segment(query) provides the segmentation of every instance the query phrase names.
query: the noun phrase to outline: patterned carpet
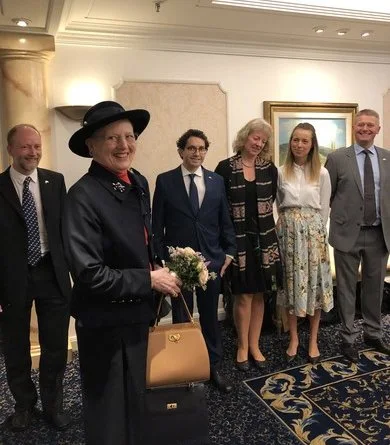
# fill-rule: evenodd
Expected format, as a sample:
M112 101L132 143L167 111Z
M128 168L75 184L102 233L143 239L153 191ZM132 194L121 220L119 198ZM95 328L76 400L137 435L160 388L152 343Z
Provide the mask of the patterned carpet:
M282 422L305 444L333 444L386 445L390 443L390 357L371 350L360 352L360 361L356 364L349 364L341 356L321 362L315 366L308 364L246 381L248 386L274 414Z
M303 443L281 417L280 413L276 417L269 407L269 401L264 402L242 381L261 378L264 385L268 377L286 369L285 354L289 337L285 334L279 337L270 322L261 339L261 348L267 358L267 366L262 372L253 368L247 373L239 372L234 365L236 342L233 329L228 323L221 322L225 355L221 370L235 385L235 391L228 395L219 393L210 383L206 385L210 427L210 445L299 445ZM63 432L53 431L38 414L30 429L21 433L12 433L2 424L0 436L0 445L84 445L81 396L77 353L73 361L67 367L65 378L65 407L73 419L71 428ZM382 385L387 377L387 387L390 382L389 374L374 374L371 370L381 367L383 373L389 365L382 356L363 352L361 362L356 369L340 368L336 364L331 366L332 361L327 361L328 373L343 373L351 378L354 371L363 383L362 375L366 375L365 386L360 387L349 378L350 403L359 406L360 399L369 397L360 393L363 389L377 401L377 411L361 413L374 419L371 424L367 419L366 426L370 431L373 426L379 427L380 421L387 425L387 438L383 439L381 445L389 443L389 418L385 417L382 400L388 400L390 390ZM339 392L337 385L315 386L316 380L321 381L324 365L315 367L307 366L308 325L304 324L299 328L301 345L296 361L295 375L290 374L291 370L285 372L288 379L285 385L286 391L291 390L292 380L297 380L301 386L307 385L314 391L309 395L305 393L305 404L312 404L317 412L333 411L337 405L336 397L329 402L329 394ZM322 323L319 345L323 359L329 360L338 354L338 325ZM13 409L13 400L6 383L3 357L0 353L0 423L4 422ZM306 423L300 427L313 440L312 429L318 432L317 418L308 416L298 397L295 405L290 408L301 414L301 420L305 415ZM312 441L312 445L355 444L379 444L380 442L360 442L346 438L344 441ZM348 419L342 416L346 411L339 405L337 431L349 430ZM386 340L390 342L390 314L383 317ZM364 344L359 336L359 348L364 350ZM347 395L341 395L343 404L347 399ZM38 373L34 371L34 379L37 383ZM372 368L366 366L366 360L371 363ZM358 390L360 395L355 397L353 392ZM299 373L306 368L306 374Z

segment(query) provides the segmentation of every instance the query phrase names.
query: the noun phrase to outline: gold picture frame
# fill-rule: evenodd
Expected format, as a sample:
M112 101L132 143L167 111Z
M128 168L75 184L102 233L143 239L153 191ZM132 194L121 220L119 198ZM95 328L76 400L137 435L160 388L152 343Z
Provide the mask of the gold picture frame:
M287 152L290 134L295 126L301 122L309 122L315 127L320 150L320 156L323 164L328 153L338 148L351 145L353 141L352 128L353 120L358 110L358 103L327 103L293 102L263 101L263 113L264 119L270 123L274 131L273 146L271 149L273 162L277 165L282 165Z

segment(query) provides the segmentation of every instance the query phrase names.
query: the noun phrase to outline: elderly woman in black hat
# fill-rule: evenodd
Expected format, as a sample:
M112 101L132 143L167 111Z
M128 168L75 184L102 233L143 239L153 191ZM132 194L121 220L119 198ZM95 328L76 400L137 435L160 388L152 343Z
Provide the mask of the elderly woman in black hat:
M145 387L147 340L149 323L154 316L153 305L153 290L176 297L180 290L178 279L165 268L153 269L153 260L150 223L149 189L146 179L131 166L136 150L136 140L146 127L150 117L146 110L135 110L125 111L118 103L107 101L99 103L88 110L84 118L83 125L70 139L69 146L74 153L83 157L92 157L92 163L87 173L69 190L64 219L64 241L74 283L72 302L72 314L76 320L76 326L82 385L86 438L87 445L137 445L141 443L139 425L141 421L143 394Z

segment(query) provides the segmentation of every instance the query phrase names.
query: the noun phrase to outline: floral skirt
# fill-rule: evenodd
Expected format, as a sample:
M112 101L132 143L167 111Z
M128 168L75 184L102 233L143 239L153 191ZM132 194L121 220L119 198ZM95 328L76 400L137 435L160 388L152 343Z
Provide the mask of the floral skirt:
M328 313L333 307L333 288L326 229L319 211L311 208L290 208L281 210L276 227L284 269L284 290L278 290L277 303L287 309L289 313L301 317L308 315L313 315L316 310L320 309Z

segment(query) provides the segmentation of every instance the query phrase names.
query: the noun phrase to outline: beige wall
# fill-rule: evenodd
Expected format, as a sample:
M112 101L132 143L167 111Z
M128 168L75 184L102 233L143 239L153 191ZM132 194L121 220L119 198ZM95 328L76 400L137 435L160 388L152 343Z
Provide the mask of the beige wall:
M146 131L142 135L139 141L137 154L133 166L141 172L147 172L151 194L154 192L155 179L159 173L172 169L181 163L181 159L177 153L176 142L179 137L190 128L200 129L205 132L211 144L204 165L215 166L219 161L227 156L227 114L226 95L217 84L213 84L186 82L142 82L126 81L115 90L115 99L127 109L132 108L134 104L149 111L151 115L151 119Z
M383 104L383 117L382 122L383 142L383 146L390 149L390 90L389 88L385 94L384 93Z
M50 65L51 92L50 107L68 103L73 90L78 84L91 87L93 102L115 98L115 87L127 81L194 83L218 84L226 94L227 108L227 146L223 147L218 140L218 149L227 154L231 152L231 143L238 129L249 120L262 114L263 101L343 102L357 102L360 108L373 108L383 115L383 97L389 88L390 80L390 64L328 62L324 61L269 58L191 53L142 51L123 49L57 46L55 56ZM53 165L65 174L69 186L85 172L89 162L72 154L67 147L68 138L79 127L78 123L70 121L57 113L52 112ZM172 152L173 141L164 141L154 150L160 158ZM153 185L155 179L155 167L147 167L143 172ZM144 103L141 93L139 98L132 97L132 107L138 107ZM90 93L85 86L77 96L78 104L83 102L82 93ZM216 167L216 160L209 158L205 165L211 169ZM211 98L205 97L205 107L213 106ZM383 142L383 135L379 134L376 141L380 146ZM194 113L193 120L187 123L196 125L198 117ZM164 121L160 115L155 121L154 125ZM361 85L370 85L369 89ZM140 138L140 148L143 142ZM172 162L178 161L173 157Z
M221 159L231 153L231 144L238 129L249 120L262 114L262 104L264 100L277 101L334 102L358 103L360 108L374 108L383 116L383 97L390 87L390 64L335 62L281 58L239 56L193 53L83 47L57 46L55 56L50 65L51 94L50 101L51 107L58 105L90 103L115 98L115 89L126 81L162 84L165 82L218 84L225 93L227 108L227 142L217 141ZM79 128L79 124L68 120L56 112L52 112L53 167L64 174L69 187L88 169L89 160L79 158L71 153L67 147L67 142L71 134ZM181 132L173 118L167 120L158 113L151 128L157 140L159 133L163 135L157 146L153 146L153 155L148 163L142 166L142 171L153 185L156 173L179 163L173 145L173 140L165 139L166 125L173 126L172 134ZM146 103L141 91L131 97L131 107L154 106L153 97L161 97L150 88ZM210 156L205 165L214 170L218 160ZM204 108L214 107L212 97L204 96ZM186 121L186 126L197 126L197 116L195 112L190 121ZM383 144L383 133L376 138L379 145ZM212 117L208 125L212 132L214 122ZM78 95L73 93L77 85L81 85ZM83 99L83 93L88 93L89 99ZM149 136L145 133L145 147ZM140 138L140 153L143 143ZM70 335L74 335L73 324ZM159 103L161 110L165 103ZM188 101L189 110L192 104Z

